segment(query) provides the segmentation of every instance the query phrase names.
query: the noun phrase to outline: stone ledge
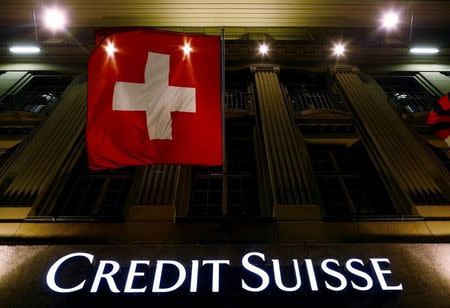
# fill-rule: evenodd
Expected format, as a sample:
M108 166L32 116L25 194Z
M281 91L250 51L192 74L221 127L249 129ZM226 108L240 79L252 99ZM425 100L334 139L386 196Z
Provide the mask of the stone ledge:
M418 212L418 214L425 218L450 218L450 205L416 205L416 208Z
M129 208L126 220L131 222L150 221L148 222L155 221L174 221L175 217L175 207L166 205L134 205Z
M301 205L275 205L273 208L273 215L277 221L317 221L322 220L321 210L319 205L309 204L305 205L303 204Z

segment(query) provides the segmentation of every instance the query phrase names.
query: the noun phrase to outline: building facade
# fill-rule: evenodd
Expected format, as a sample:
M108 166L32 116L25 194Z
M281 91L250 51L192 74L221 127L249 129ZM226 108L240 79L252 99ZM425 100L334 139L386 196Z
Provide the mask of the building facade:
M81 0L65 3L72 24L62 33L50 33L29 23L40 8L31 3L2 4L0 66L0 169L1 303L20 306L117 304L126 305L288 305L391 306L450 307L450 150L447 144L433 135L426 123L427 114L438 99L450 91L449 4L444 1L399 1L397 7L402 17L398 30L388 33L379 27L378 18L385 8L385 1L346 2L339 4L334 1L272 1L227 3L216 1L193 4L187 1L87 3ZM88 170L85 149L85 132L87 97L87 56L94 46L94 31L108 27L154 27L189 33L224 34L225 64L225 147L226 169L175 165L154 165L96 172ZM35 35L43 53L31 56L18 56L8 53L10 42L28 40ZM158 260L173 260L184 266L186 277L176 265L160 267L160 290L181 283L175 291L157 292ZM427 43L439 46L439 54L417 56L409 52L410 47ZM346 41L347 53L339 58L330 53L333 41ZM264 287L265 275L244 264L249 253L254 253L250 263L267 273L268 285ZM59 259L80 252L55 270L54 281L49 273ZM149 260L138 268L131 275L132 260ZM351 271L350 259L357 259L359 274ZM267 44L269 51L264 55L257 52L259 44ZM216 266L204 260L228 260ZM84 282L80 290L67 290ZM110 272L112 281L100 275ZM316 273L317 291L311 273ZM55 284L68 292L57 291Z

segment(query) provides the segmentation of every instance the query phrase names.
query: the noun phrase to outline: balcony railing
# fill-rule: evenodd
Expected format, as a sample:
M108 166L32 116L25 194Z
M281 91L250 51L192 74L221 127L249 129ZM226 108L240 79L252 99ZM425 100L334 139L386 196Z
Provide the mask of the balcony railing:
M225 97L225 104L227 113L237 113L254 112L254 102L253 97L251 94L244 91L236 90L226 90Z
M289 100L292 105L294 113L298 113L309 110L331 110L348 111L346 105L340 97L336 95L332 95L326 91L316 91L294 90L289 90Z

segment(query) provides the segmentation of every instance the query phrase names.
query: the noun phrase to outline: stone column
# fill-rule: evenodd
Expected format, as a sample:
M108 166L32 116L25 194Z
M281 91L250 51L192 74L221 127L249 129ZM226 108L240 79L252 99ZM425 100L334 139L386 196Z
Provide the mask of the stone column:
M304 140L300 132L289 115L286 104L286 99L282 91L276 71L272 70L255 70L254 77L254 87L257 99L257 114L259 118L257 122L257 130L260 160L265 170L258 174L265 174L264 185L259 189L265 191L267 196L271 198L270 202L273 206L273 212L275 217L282 220L309 219L320 219L319 194L318 188L313 175L312 167Z
M127 221L173 221L176 216L187 216L191 181L191 168L188 166L174 165L156 165L152 166L139 167L134 182L132 191L130 193L130 206L128 210Z

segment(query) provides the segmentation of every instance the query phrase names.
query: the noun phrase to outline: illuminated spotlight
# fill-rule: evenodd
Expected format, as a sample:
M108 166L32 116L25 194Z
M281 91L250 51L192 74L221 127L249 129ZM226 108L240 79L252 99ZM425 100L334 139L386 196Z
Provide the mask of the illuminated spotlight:
M392 29L396 28L399 22L399 15L398 13L393 11L389 11L384 14L381 20L382 26L384 28L388 30L392 30Z
M410 53L420 55L431 55L439 53L439 49L434 47L414 47L410 48Z
M58 31L64 30L67 23L67 19L66 12L58 8L54 7L50 8L46 8L44 9L43 18L44 27L55 32Z
M345 45L341 43L335 43L333 47L333 55L335 55L337 57L343 56L346 50L345 47Z
M192 51L192 49L189 43L185 43L183 47L180 48L183 50L185 56L189 56L189 55Z
M260 44L259 47L259 52L262 56L267 55L269 51L269 47L264 43L262 44Z
M114 54L117 50L114 43L110 41L109 41L105 47L104 45L105 51L106 51L108 56L110 57L114 56Z
M11 46L9 49L10 52L14 54L36 54L40 53L41 49L37 46L29 45L24 45L22 46Z

